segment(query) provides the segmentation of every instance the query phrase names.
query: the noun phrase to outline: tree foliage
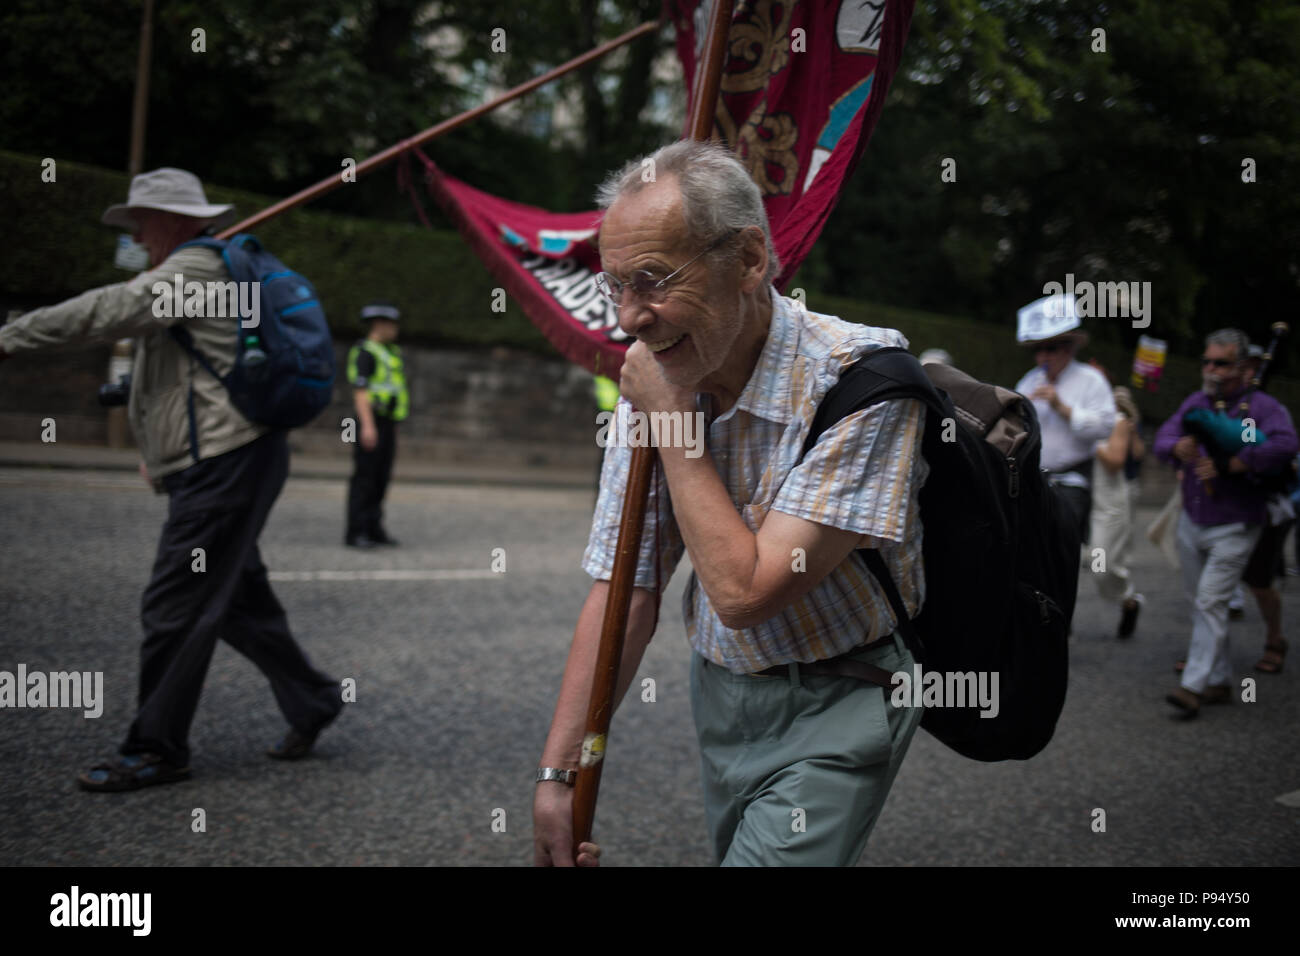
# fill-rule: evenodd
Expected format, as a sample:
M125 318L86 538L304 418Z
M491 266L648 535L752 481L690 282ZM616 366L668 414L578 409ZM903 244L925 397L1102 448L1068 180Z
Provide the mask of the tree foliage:
M145 166L172 165L193 169L212 181L273 194L288 194L339 170L345 157L358 161L658 15L658 0L598 4L593 0L535 0L515 6L418 0L251 0L156 0ZM124 169L127 161L142 1L120 4L91 0L12 0L0 13L0 54L15 80L0 103L0 123L9 149ZM667 36L644 40L520 101L517 106L475 121L427 148L449 171L519 199L549 205L589 205L591 188L606 164L629 148L648 148L675 133L641 119L651 93L651 62L668 44ZM357 213L410 215L409 202L395 193L391 177L334 194L324 205ZM582 136L557 139L551 112L572 98ZM496 29L503 30L504 51L493 49ZM196 51L195 29L203 30L203 52Z
M1154 298L1151 330L1185 351L1208 329L1237 323L1262 339L1267 323L1293 312L1300 274L1300 6L1281 0L919 0L907 50L878 131L799 282L832 293L1010 323L1015 308L1035 298L1049 280L1151 281ZM146 166L179 165L229 186L282 196L503 90L659 14L660 0L537 0L511 5L460 0L157 0ZM654 70L671 42L667 29L430 145L429 152L448 171L497 194L555 209L586 208L604 171L681 133L663 102L681 98L679 79ZM10 0L0 11L0 56L9 77L0 110L7 149L125 168L142 0L109 4L99 0ZM325 198L321 208L410 220L410 202L382 172ZM1093 322L1093 335L1129 346L1138 333L1126 322ZM941 179L944 159L955 161L956 182ZM194 52L193 30L202 28L207 52ZM1244 161L1253 160L1256 182L1243 182Z
M1269 322L1286 317L1300 288L1300 107L1300 7L1278 0L1132 0L1126 3L1083 3L1072 0L920 0L904 61L879 129L821 244L821 273L840 293L998 320L1009 330L1015 308L1037 298L1048 280L1152 281L1152 333L1182 348L1199 348L1194 338L1212 328L1238 324L1262 340ZM1132 344L1138 333L1129 323L1096 321L1093 334ZM956 159L957 182L941 181L943 159ZM1243 160L1254 159L1258 181L1243 183Z

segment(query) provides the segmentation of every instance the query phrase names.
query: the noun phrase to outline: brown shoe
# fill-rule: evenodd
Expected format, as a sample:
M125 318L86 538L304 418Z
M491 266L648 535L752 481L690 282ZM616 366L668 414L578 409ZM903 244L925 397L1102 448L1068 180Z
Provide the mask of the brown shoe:
M1232 688L1228 685L1223 685L1219 686L1207 686L1201 697L1201 702L1208 705L1219 704L1229 704L1232 700Z
M1181 719L1192 719L1198 715L1201 702L1201 696L1182 687L1180 687L1165 696L1166 701L1175 707L1181 712L1176 716Z

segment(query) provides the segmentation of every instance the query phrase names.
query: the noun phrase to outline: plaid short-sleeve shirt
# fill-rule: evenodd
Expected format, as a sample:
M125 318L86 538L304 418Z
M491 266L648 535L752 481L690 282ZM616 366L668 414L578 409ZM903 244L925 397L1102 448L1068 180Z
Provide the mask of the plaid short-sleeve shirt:
M769 511L775 510L821 524L873 537L912 617L925 599L918 493L929 471L920 453L924 416L922 403L913 399L884 402L859 411L827 430L801 462L800 454L819 403L845 367L873 348L908 345L898 331L857 325L807 311L774 291L770 331L755 369L733 408L717 416L710 395L696 396L707 425L705 441L731 499L750 530L757 533ZM897 623L882 590L856 551L804 596L767 621L741 631L724 626L694 572L685 591L683 609L688 638L693 648L708 660L742 674L779 664L827 659L892 633ZM611 443L606 449L598 500L582 568L598 581L610 578L632 449ZM663 471L658 467L651 487L635 585L652 590L666 585L684 550ZM621 400L615 414L625 417L631 406Z

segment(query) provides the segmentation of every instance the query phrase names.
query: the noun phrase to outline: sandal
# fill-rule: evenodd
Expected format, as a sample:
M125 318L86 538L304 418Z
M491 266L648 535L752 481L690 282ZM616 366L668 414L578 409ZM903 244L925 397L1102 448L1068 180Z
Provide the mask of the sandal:
M1272 674L1278 674L1282 672L1287 645L1286 640L1281 640L1276 644L1266 644L1264 654L1255 666L1257 672Z
M189 767L178 767L157 754L143 753L122 756L116 763L105 763L97 765L86 772L78 775L78 784L84 790L96 792L119 792L135 790L150 786L175 782L189 778L191 771Z

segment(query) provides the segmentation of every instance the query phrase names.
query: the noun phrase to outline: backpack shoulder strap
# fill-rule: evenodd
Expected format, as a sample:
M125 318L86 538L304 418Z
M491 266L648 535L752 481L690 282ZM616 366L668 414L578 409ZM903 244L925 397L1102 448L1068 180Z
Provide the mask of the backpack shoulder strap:
M176 250L193 246L207 248L223 253L227 246L227 241L218 239L210 236L200 236L176 246Z
M211 236L204 235L180 244L173 252L189 247L197 247L209 249L220 254L227 268L234 276L228 253L229 245L228 240L221 240Z
M841 420L862 409L887 400L910 398L921 400L929 411L944 414L944 400L929 379L919 362L905 348L887 347L870 351L844 371L837 382L822 399L803 447L801 457L813 447L820 436ZM895 615L898 630L915 653L923 649L919 637L908 615L900 594L879 552L873 549L859 549L859 553L880 585Z
M177 323L170 326L168 330L173 339L204 368L212 375L220 381L221 377L206 357L195 347L190 331L181 324ZM224 260L227 242L210 236L199 236L176 247L173 252L189 247L196 247L207 248L222 254Z
M248 234L240 234L229 240L218 239L211 236L201 236L181 244L177 249L193 246L210 249L221 254L224 264L232 279L239 281L250 281L256 277L248 266L249 254L245 247L251 241L254 251L260 251L260 245L254 237Z
M223 381L221 376L203 353L195 346L189 329L178 323L169 326L168 330L173 339L218 381Z
M905 348L885 347L867 353L847 368L821 401L801 453L801 457L807 454L821 436L838 422L856 412L884 401L903 398L914 398L922 401L931 410L943 415L943 399L917 360Z

